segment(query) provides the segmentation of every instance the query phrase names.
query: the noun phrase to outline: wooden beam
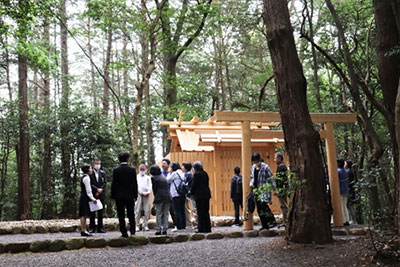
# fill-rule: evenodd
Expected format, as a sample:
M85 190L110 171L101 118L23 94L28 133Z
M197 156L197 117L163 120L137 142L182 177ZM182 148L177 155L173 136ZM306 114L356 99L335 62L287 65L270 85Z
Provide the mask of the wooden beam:
M251 145L251 138L250 121L242 121L242 142L241 146L242 168L242 174L243 184L242 182L243 190L243 208L244 216L246 217L247 210L246 199L251 190L249 185L250 183L250 174L252 146ZM253 230L253 214L249 213L246 220L244 221L243 228L245 230Z
M331 194L331 199L333 211L333 218L334 226L343 226L343 221L341 205L340 191L338 175L337 164L337 159L336 148L334 138L333 127L333 123L326 123L324 126L326 134L326 140L325 138L327 157L329 178Z
M281 118L279 112L243 112L221 111L214 111L215 117L218 122L227 121L234 122L238 122L247 120L253 122L281 122ZM357 118L357 113L310 113L311 118L314 123L329 123L327 122L336 123L355 123Z
M215 121L215 116L211 116L207 121L208 124L213 125Z
M231 126L238 126L241 130L241 122L231 122L227 121L223 122L218 122L214 121L213 126L222 126L226 127ZM200 121L194 122L193 119L190 121L182 121L181 124L183 126L198 126L203 125L210 126L210 124L208 121L204 122L198 122ZM162 121L158 124L161 126L175 126L179 123L176 121ZM280 123L274 123L270 122L270 123L263 122L263 128L273 127L277 127ZM252 127L256 127L259 123L252 122L251 125Z
M195 124L197 124L199 121L199 117L198 116L194 116L190 122L190 123Z
M178 126L181 126L182 118L183 118L183 114L184 110L182 109L181 108L179 115Z

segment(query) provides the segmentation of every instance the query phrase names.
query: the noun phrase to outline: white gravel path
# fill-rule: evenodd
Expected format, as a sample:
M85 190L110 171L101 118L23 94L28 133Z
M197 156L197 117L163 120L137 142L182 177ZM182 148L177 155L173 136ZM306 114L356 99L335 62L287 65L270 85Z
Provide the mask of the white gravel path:
M139 247L110 248L98 249L84 249L72 251L65 251L54 253L44 253L34 254L30 253L20 254L6 254L0 255L0 266L75 266L97 266L95 267L108 266L117 267L122 266L161 267L172 266L176 267L183 266L188 266L192 267L199 266L227 266L231 267L240 266L286 266L276 259L267 262L264 257L257 257L263 250L264 245L281 237L267 238L226 238L219 240L206 240L158 245L153 244Z

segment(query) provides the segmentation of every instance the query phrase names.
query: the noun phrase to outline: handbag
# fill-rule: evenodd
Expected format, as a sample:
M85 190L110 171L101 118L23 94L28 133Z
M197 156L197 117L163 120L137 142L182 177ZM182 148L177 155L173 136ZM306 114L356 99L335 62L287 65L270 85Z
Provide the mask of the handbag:
M156 209L154 205L153 205L151 209L151 215L155 216L156 214Z

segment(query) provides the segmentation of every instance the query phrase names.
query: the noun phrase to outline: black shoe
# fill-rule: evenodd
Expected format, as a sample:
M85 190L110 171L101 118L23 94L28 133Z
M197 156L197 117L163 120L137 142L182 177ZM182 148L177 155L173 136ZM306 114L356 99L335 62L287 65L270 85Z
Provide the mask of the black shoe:
M128 234L127 233L123 233L121 236L121 237L128 238Z
M166 230L162 231L161 235L162 234L163 235L167 235L167 231Z
M106 233L106 232L104 229L100 229L96 232L99 233Z
M277 223L276 222L272 222L274 223L270 223L269 226L268 224L269 228L273 228L277 226Z
M95 233L95 229L94 228L90 228L89 231L90 234Z
M130 232L131 236L136 234L135 233L135 232Z
M346 222L342 225L347 226L351 225L348 223L350 222Z
M85 236L88 237L93 236L91 233L85 232L81 232L81 236Z
M157 231L156 230L155 235L161 235L161 231Z

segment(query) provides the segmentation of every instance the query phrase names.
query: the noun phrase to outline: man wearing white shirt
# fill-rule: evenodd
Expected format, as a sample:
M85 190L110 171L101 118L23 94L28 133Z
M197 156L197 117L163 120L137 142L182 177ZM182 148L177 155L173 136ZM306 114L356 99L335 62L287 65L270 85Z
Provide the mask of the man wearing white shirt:
M152 191L152 184L150 176L146 175L146 166L143 164L139 164L139 173L137 177L138 189L138 198L136 204L135 216L136 224L136 231L139 231L141 213L142 209L144 211L143 228L146 232L150 229L148 227L148 223L150 212L150 194Z

